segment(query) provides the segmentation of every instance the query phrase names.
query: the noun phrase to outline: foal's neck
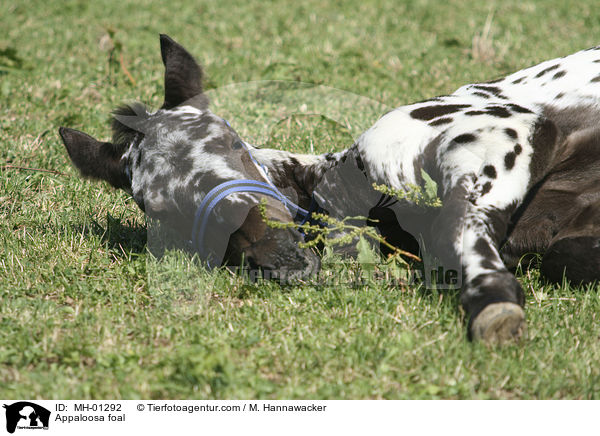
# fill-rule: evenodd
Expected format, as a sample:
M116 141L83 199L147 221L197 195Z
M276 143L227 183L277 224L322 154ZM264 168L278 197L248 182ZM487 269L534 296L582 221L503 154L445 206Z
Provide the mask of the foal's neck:
M328 153L320 155L302 154L292 153L285 151L264 148L266 149L253 149L253 154L257 160L268 169L271 180L280 189L292 189L297 193L299 206L307 207L310 203L313 192L326 171L334 167L339 160L348 150L337 153Z

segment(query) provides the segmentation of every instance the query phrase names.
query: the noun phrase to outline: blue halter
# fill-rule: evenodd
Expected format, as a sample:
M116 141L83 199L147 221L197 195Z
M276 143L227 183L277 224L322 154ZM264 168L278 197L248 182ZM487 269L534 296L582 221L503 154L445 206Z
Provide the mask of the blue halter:
M268 171L266 167L257 161L256 161L249 148L243 141L240 141L243 146L248 153L253 163L262 169L269 183L261 181L249 179L241 179L228 181L218 185L208 192L203 199L196 212L193 226L191 240L193 246L201 256L206 258L208 253L205 252L204 243L208 221L213 210L219 202L231 194L241 192L253 193L265 195L280 201L288 210L293 217L300 218L300 226L311 221L312 212L321 211L313 197L309 210L304 209L290 200L284 195L279 190L268 177Z

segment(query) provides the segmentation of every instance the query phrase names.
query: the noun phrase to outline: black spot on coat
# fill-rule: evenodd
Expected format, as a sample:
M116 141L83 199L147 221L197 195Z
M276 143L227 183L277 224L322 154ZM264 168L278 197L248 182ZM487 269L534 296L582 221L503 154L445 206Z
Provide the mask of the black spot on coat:
M538 78L546 74L547 73L556 69L559 67L559 64L556 64L541 71L534 77L537 78Z
M506 128L505 131L505 132L509 137L513 139L517 139L517 133L514 129L510 128Z
M507 97L502 94L502 90L500 88L492 86L474 85L474 88L488 93L498 98L503 99L507 99Z
M450 123L454 120L452 118L448 117L442 117L444 118L440 118L431 122L430 123L431 126L436 126Z
M357 155L355 159L356 161L357 166L360 171L364 172L365 170L364 164L360 155Z
M512 117L510 113L505 107L501 106L492 106L487 108L487 113L490 115L501 118L507 118Z
M504 159L505 167L508 171L509 170L513 168L515 164L516 154L515 152L510 152L506 154Z
M483 170L484 175L485 175L490 178L494 179L497 177L497 173L496 168L492 165L486 165Z
M474 246L475 252L485 259L494 259L496 256L496 254L488 241L480 236L477 240Z
M471 106L466 104L452 104L448 105L437 105L427 106L415 109L410 113L411 117L422 120L428 120L459 111L459 110Z
M476 140L476 136L472 134L466 133L468 134L462 134L458 136L453 139L453 142L461 144L475 141Z
M513 103L509 104L508 103L508 107L515 112L522 113L534 113L531 110L516 104L511 104Z

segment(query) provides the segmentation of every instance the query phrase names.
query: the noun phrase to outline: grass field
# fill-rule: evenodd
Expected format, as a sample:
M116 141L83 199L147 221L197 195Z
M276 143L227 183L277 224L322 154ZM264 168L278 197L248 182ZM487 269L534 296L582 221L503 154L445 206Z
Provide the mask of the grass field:
M56 131L60 125L76 128L108 140L108 113L121 102L139 99L157 108L162 101L162 74L157 34L166 32L195 54L205 67L208 88L216 92L228 84L264 80L289 80L320 84L351 92L391 107L450 92L466 83L494 78L547 59L558 57L600 43L600 14L592 0L580 0L576 7L561 0L506 0L501 2L423 1L268 2L226 1L149 2L64 0L0 1L0 299L0 398L326 398L330 399L389 398L600 398L599 290L543 284L535 270L518 275L526 291L529 340L497 349L467 342L456 293L426 292L418 288L395 288L380 282L361 286L281 287L272 283L255 286L238 281L224 271L208 272L182 252L171 252L158 263L146 250L146 220L129 197L104 185L82 181L71 164ZM325 151L346 148L345 135L299 121L294 129L275 131L271 145L287 149Z

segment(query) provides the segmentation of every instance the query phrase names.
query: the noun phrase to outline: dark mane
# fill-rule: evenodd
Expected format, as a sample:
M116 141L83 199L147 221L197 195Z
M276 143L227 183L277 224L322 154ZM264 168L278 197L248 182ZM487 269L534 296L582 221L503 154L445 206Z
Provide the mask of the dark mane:
M152 114L144 104L139 102L134 102L129 104L124 104L118 107L112 112L111 125L113 136L112 141L114 145L123 149L131 144L134 140L141 141L144 136L143 132L144 120L148 119ZM209 100L204 94L198 94L184 103L193 106L203 111L208 110ZM141 128L135 129L131 127L132 123L135 127L136 124ZM131 123L124 124L123 120L124 118L126 123L130 119Z
M130 104L125 104L115 109L112 113L111 126L113 135L112 140L113 144L120 146L126 146L132 143L139 134L139 139L143 138L143 133L125 125L116 118L116 116L136 117L141 113L148 113L147 107L143 104L139 102L134 102Z

